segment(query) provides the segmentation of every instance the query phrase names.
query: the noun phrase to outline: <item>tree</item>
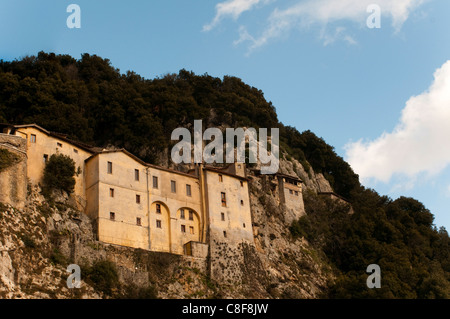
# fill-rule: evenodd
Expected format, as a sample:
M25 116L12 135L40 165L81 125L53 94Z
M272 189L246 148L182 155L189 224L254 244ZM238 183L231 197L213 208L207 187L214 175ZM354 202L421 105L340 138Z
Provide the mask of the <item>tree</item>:
M43 183L44 191L48 194L53 190L58 190L65 191L68 195L74 191L75 183L75 179L74 177L76 173L75 168L75 163L72 158L68 156L60 154L53 154L50 158L45 167L44 172Z

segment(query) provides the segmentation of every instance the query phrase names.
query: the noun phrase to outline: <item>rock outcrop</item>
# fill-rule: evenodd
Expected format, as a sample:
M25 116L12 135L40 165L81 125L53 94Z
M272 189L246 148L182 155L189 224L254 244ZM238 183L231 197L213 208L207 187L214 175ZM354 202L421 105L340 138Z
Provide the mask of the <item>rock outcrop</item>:
M129 297L188 298L317 298L326 287L333 274L323 257L303 239L294 240L289 231L290 222L285 218L285 209L277 196L264 186L261 177L252 176L250 194L255 245L242 243L235 247L216 246L214 255L204 259L141 250L104 244L96 240L95 226L90 218L76 209L72 198L55 193L51 204L40 194L39 186L29 187L29 193L23 208L18 209L10 205L0 205L0 298L124 298ZM311 171L307 174L299 162L282 160L280 164L283 173L300 177L305 183L306 188L321 190L330 186L323 177ZM118 276L111 291L105 293L89 275L89 271L97 262L106 260L114 265ZM81 266L81 289L69 289L65 281L69 275L66 269L71 263ZM211 276L211 271L220 271L222 276ZM152 294L145 293L151 287ZM219 277L224 280L211 280ZM213 263L216 269L211 269Z

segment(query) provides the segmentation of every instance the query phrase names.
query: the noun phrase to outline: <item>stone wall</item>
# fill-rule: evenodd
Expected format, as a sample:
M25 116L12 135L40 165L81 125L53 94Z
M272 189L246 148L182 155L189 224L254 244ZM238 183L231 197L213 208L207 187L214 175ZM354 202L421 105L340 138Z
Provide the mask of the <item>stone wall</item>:
M0 202L12 205L18 208L23 208L24 206L27 194L27 165L26 144L26 140L17 136L2 134L0 134L0 149L4 149L16 155L18 159L10 166L0 172Z

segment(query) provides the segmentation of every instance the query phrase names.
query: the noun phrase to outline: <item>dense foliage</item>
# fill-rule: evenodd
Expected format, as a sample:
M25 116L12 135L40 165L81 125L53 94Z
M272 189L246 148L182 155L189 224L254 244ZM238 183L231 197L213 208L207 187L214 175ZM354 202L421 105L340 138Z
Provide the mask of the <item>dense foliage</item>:
M308 214L292 224L291 233L295 236L304 237L325 254L332 264L337 268L340 275L328 292L328 297L337 298L450 298L450 241L447 231L443 228L438 230L432 226L433 216L421 203L414 199L402 197L393 201L370 190L364 190L353 203L355 214L349 215L348 206L332 200L321 198L310 192L305 194L305 207ZM378 264L381 269L381 289L368 289L365 282L369 275L365 269L371 264Z
M419 202L410 198L403 198L393 201L361 186L358 177L347 163L323 140L310 131L300 132L279 122L274 106L264 98L263 92L242 82L238 77L226 76L222 79L212 77L207 74L199 76L185 70L150 80L141 77L133 72L122 74L110 65L109 61L94 55L84 54L79 61L67 55L58 55L41 52L37 55L10 62L0 61L0 121L14 124L36 123L50 130L66 134L73 139L99 146L113 145L125 148L148 162L155 163L158 157L169 146L171 132L177 127L183 126L192 129L194 119L203 119L204 126L254 127L279 128L281 149L298 160L307 170L310 165L316 173L323 173L336 192L352 202L355 213L349 216L347 207L309 195L304 197L308 215L291 226L292 235L305 237L321 250L342 276L329 291L328 297L386 297L409 298L449 297L450 241L445 229L435 230L431 213ZM369 290L365 285L367 265L378 263L382 270L382 288ZM92 279L100 283L108 293L111 289L111 278L115 277L114 272L100 263L92 272ZM67 190L72 189L69 182Z
M64 191L69 194L73 192L76 182L74 177L76 173L75 167L75 163L71 157L61 154L53 154L50 158L46 164L44 171L43 180L43 189L45 194L50 194L52 190L57 190Z

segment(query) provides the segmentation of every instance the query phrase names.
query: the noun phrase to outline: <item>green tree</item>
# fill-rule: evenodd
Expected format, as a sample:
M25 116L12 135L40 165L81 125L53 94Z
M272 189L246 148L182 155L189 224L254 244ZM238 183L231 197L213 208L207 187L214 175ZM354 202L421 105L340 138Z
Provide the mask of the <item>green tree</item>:
M75 163L73 159L68 156L61 154L53 154L50 158L45 167L44 172L43 181L43 185L45 192L49 194L53 190L59 190L64 191L69 194L73 192L76 182L74 177L76 173L75 168Z

